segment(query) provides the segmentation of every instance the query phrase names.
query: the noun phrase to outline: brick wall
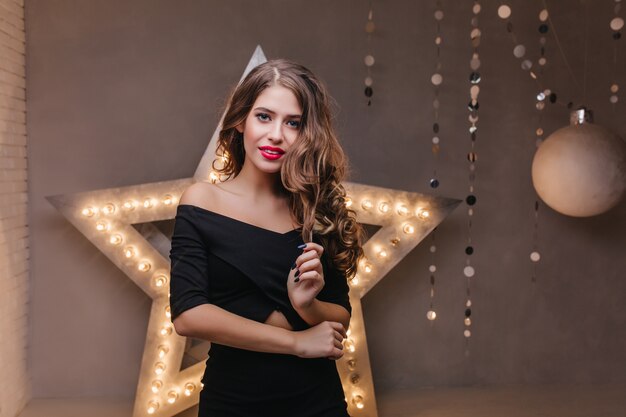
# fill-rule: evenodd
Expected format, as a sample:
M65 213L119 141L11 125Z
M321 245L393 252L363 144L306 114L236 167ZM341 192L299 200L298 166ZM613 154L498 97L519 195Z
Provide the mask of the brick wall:
M25 112L25 52L24 7L23 0L0 0L0 417L15 417L30 399L30 379L27 367L27 361L29 277L29 252L27 214L27 162Z

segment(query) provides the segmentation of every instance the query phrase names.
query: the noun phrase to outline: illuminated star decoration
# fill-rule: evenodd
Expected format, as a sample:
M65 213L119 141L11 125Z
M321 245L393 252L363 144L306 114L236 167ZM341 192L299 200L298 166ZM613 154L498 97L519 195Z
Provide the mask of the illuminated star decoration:
M152 305L134 405L133 417L153 416L173 416L198 403L206 355L181 371L187 339L175 333L172 323L169 303L170 239L150 223L174 218L180 195L191 184L198 181L218 181L210 163L216 158L216 140L221 124L221 120L193 178L98 190L68 195L48 196L48 200L82 233L152 299ZM350 414L355 417L378 417L361 304L361 298L376 284L460 203L456 200L348 182L344 184L348 197L346 204L356 211L358 222L382 226L364 245L365 256L358 268L358 273L350 282L350 300L353 310L348 336L344 341L344 356L336 362L341 379ZM261 48L257 47L243 75L266 60Z

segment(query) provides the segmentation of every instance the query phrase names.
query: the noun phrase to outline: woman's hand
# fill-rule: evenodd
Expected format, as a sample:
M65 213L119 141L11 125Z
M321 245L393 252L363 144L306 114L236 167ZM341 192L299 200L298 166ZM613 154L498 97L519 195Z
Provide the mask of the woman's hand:
M314 358L325 357L332 360L337 360L343 356L343 340L346 336L345 330L342 324L337 322L324 321L306 330L295 332L295 345L294 350L296 355L303 358Z
M290 272L287 282L287 287L289 298L293 307L297 310L307 308L313 301L325 284L323 269L320 258L324 249L321 245L313 242L308 242L301 255L296 258L295 263L295 267Z

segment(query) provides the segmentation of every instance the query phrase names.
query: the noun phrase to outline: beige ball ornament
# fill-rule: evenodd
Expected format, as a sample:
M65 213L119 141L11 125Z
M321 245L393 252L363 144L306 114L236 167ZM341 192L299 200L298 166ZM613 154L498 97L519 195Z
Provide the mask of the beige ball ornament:
M557 130L542 143L535 154L532 165L532 179L534 187L541 199L550 207L560 213L576 217L586 217L601 214L616 206L624 196L626 189L626 144L622 139L607 129L592 123L592 113L582 108L571 113L570 125Z

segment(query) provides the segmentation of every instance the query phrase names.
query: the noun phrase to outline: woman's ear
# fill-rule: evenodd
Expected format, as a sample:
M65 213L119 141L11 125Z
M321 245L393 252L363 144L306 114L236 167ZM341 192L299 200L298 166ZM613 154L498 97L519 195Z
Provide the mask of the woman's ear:
M244 129L244 123L242 123L240 124L235 127L236 129L239 133L243 133Z

